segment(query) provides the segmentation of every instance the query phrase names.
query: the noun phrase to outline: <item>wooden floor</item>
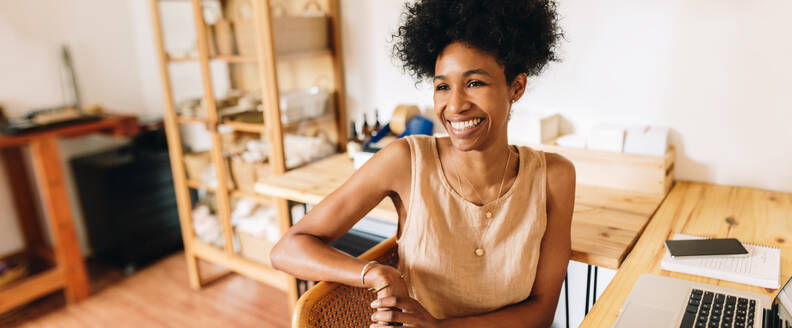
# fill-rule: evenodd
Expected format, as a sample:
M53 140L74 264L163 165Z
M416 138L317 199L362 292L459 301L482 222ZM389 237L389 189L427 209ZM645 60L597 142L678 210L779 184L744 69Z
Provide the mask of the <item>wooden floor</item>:
M94 294L82 303L66 306L62 293L51 295L20 309L0 315L0 326L5 327L223 327L289 327L289 318L286 294L280 290L241 276L232 274L197 291L192 290L188 284L185 259L183 253L177 253L146 267L127 278L118 270L92 270L91 277Z

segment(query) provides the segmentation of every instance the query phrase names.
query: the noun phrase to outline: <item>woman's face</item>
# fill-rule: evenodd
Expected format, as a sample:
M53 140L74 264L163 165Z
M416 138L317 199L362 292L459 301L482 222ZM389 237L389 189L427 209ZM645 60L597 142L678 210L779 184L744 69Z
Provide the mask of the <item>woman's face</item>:
M434 107L436 116L449 133L452 144L459 150L482 150L501 138L505 141L508 116L512 101L520 96L515 87L508 85L505 78L503 65L498 64L493 55L459 42L455 42L448 45L437 58L433 82L434 88Z

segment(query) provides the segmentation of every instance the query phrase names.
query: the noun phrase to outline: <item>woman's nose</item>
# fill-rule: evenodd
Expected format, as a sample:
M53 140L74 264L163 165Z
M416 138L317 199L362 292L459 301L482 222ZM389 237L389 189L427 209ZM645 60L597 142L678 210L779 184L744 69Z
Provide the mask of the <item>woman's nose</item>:
M471 105L463 91L457 90L453 90L448 100L447 107L448 105L448 111L455 114L464 112L470 109Z

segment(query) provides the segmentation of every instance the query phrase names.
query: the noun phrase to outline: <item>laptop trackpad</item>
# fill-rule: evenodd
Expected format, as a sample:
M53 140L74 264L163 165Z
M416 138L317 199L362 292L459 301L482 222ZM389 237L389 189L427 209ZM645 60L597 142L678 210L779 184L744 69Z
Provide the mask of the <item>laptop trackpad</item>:
M664 328L678 326L679 322L677 322L676 313L678 311L673 311L634 302L629 302L624 308L615 327L634 327L657 328Z

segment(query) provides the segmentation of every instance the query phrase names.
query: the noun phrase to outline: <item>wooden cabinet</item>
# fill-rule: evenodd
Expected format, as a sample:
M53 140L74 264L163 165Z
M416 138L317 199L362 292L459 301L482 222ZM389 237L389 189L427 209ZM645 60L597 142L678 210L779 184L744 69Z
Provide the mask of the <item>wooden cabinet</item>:
M250 259L240 252L231 219L232 204L235 198L246 197L274 207L277 211L277 222L282 235L291 225L289 202L283 198L254 195L248 188L239 189L233 182L224 148L228 135L252 137L267 144L269 153L267 165L273 177L287 172L287 163L284 148L284 134L296 133L320 135L332 142L336 151L343 151L347 135L338 0L311 1L253 0L233 0L219 1L183 0L185 10L191 11L196 41L194 50L169 53L165 43L164 18L161 5L174 1L150 0L165 103L165 120L175 188L191 286L197 289L217 277L202 277L197 260L211 262L272 285L287 292L292 306L297 300L297 284L293 277L273 269L263 262ZM187 176L184 160L187 151L183 144L182 128L190 124L204 127L209 160L215 169L213 186L204 188L201 182ZM189 191L190 187L205 189L214 196L215 213L222 229L222 248L202 241L195 237ZM192 103L200 115L189 115L180 107L184 99L175 99L170 65L197 65L200 70L202 96ZM321 88L328 96L327 109L319 115L294 115L286 97L293 93L313 87ZM244 93L258 103L253 106L261 111L247 111L240 117L223 97L218 97L220 89L230 85L230 90ZM224 73L218 74L215 68L218 64L225 67Z

